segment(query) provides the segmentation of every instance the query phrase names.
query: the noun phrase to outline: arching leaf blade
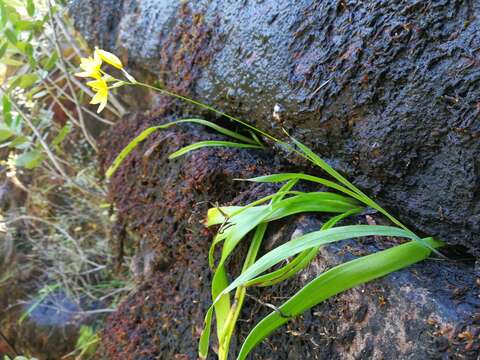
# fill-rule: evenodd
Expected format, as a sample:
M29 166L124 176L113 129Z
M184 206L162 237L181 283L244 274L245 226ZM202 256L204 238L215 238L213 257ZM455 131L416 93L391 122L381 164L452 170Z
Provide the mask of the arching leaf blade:
M187 153L191 151L207 147L218 147L241 148L252 148L261 149L263 146L258 145L238 143L227 141L220 141L210 140L208 141L201 141L191 144L180 149L169 155L169 159L174 159Z
M280 307L278 312L273 312L259 322L250 333L243 344L239 354L236 360L244 360L251 350L270 334L293 317L300 315L306 310L329 298L346 290L384 276L390 273L412 265L427 258L431 252L430 248L417 241L412 241L405 244L399 245L392 248L359 258L337 266L323 273L304 287ZM441 243L430 238L423 240L434 248L441 247Z
M236 278L224 291L224 294L244 284L280 262L305 250L331 243L343 240L369 236L386 236L406 238L420 241L421 239L407 231L397 227L372 225L348 225L325 230L321 230L304 235L296 239L286 243L272 250L259 259L243 273Z

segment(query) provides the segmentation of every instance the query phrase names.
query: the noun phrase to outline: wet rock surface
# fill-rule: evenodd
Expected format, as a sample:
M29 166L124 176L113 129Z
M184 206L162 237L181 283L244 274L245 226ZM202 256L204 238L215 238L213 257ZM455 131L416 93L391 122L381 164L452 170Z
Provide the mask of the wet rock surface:
M159 80L168 87L206 102L258 125L268 131L279 133L282 126L301 139L402 219L425 234L437 236L452 244L462 244L478 256L480 248L480 137L478 96L480 88L478 59L480 46L479 30L480 3L468 1L348 1L278 0L252 1L207 0L184 3L168 0L155 1L143 0L73 0L70 9L76 25L90 43L112 50L121 55L131 69Z
M207 254L213 233L201 224L207 209L213 203L244 204L274 191L270 186L235 182L232 178L253 176L267 172L296 170L279 156L267 151L247 151L235 149L204 149L172 161L167 160L168 154L193 141L220 138L196 126L182 126L154 134L134 151L111 180L110 199L117 207L120 219L117 241L124 246L138 249L135 268L143 269L138 289L121 304L118 311L108 319L102 337L104 357L111 359L195 359L204 314L210 303L209 284L212 277L207 265ZM478 314L480 310L479 285L474 273L473 260L454 260L430 260L371 283L346 292L312 309L276 332L254 351L252 359L475 359L479 351L480 320ZM252 289L242 314L232 351L236 353L248 333L259 320L271 311L264 303L280 304L308 281L332 265L397 244L399 240L367 238L359 242L350 241L324 248L311 266L295 279L270 288ZM144 128L177 114L166 111L158 118L132 116L119 123L104 140L101 162L105 168L122 147ZM318 229L323 218L307 214L275 224L269 228L263 251L290 239L292 235ZM238 272L246 247L239 247L228 266ZM382 219L374 216L367 221L382 224ZM365 215L354 220L365 224Z
M478 117L479 71L478 62L480 5L474 2L450 1L272 1L203 0L185 3L168 0L73 0L69 8L76 25L92 46L97 45L117 53L138 78L159 82L172 90L196 98L281 136L283 126L418 232L436 236L453 245L464 245L458 260L430 260L342 294L318 306L276 332L254 351L251 359L477 359L479 351L479 281L469 254L480 256L480 131ZM166 160L169 153L195 141L219 137L198 127L184 126L155 134L133 152L110 181L110 199L118 211L117 241L119 257L126 246L135 250L131 268L140 286L108 320L102 337L104 357L112 359L195 359L205 309L210 305L207 253L213 233L201 224L208 207L216 203L244 204L272 192L275 188L235 182L231 179L284 171L316 171L300 161L277 151L201 150L174 161ZM334 264L396 244L397 239L369 239L326 247L312 265L297 278L276 287L251 291L232 349L235 353L249 331L270 310L261 303L279 304L311 278ZM160 96L129 90L123 95L134 109L148 109L153 116L134 115L121 121L105 138L100 155L104 170L127 143L145 127L194 114L205 116L201 111ZM287 241L296 230L317 230L323 219L308 214L270 227L266 245ZM245 249L240 248L231 260L230 267L238 270ZM354 220L364 224L365 216Z
M0 256L0 298L0 357L7 355L13 359L16 355L24 355L29 354L41 360L52 360L61 358L72 351L76 342L80 325L86 321L85 316L79 317L78 305L63 292L59 291L52 292L43 297L38 293L39 289L38 279L42 276L41 272L29 266L24 254L13 252L8 259L4 257L5 249L2 244Z

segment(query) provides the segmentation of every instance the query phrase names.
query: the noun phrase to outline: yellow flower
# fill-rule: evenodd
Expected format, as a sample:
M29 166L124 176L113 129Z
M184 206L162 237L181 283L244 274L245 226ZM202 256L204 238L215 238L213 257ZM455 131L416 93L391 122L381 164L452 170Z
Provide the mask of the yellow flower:
M105 107L108 101L108 92L109 88L107 82L104 78L99 78L99 79L92 81L88 82L87 85L91 87L96 93L92 99L90 103L91 104L99 104L99 109L98 107L97 113L100 113Z
M94 57L82 58L81 57L81 61L80 68L85 71L78 73L76 73L75 76L82 77L91 77L96 79L100 79L101 77L100 68L102 64L102 60L99 55L100 54L94 53Z
M118 69L123 69L123 66L120 59L115 55L107 51L96 48L95 50L95 54L102 60Z

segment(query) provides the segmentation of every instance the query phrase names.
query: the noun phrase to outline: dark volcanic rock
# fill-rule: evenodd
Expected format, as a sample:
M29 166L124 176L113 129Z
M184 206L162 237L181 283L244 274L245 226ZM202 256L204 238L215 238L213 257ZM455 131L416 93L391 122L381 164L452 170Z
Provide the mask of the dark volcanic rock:
M173 128L154 134L136 149L110 181L110 199L116 206L124 228L119 234L133 234L133 246L139 248L132 264L142 282L137 291L126 299L115 313L108 319L103 335L104 357L111 359L196 359L198 341L205 311L210 304L209 284L211 279L207 257L213 231L204 228L202 220L210 203L244 204L270 193L274 189L264 184L250 184L231 180L238 177L250 177L266 172L294 170L278 156L265 151L230 149L203 149L172 161L166 160L169 153L193 141L213 139L217 136L193 126ZM426 261L382 279L346 292L308 311L304 315L278 330L254 351L251 359L416 359L476 359L480 346L478 336L480 332L478 314L480 310L479 285L474 275L473 262L441 261ZM322 271L340 262L398 244L397 239L370 238L360 241L350 241L324 248L310 267L294 279L269 288L251 288L241 319L231 353L238 353L239 346L253 326L271 310L261 304L270 303L277 305ZM108 165L124 145L144 128L159 122L160 118L149 119L142 116L133 116L119 123L104 139L101 163ZM270 225L263 252L290 239L292 235L317 230L323 219L311 214L307 214ZM248 242L244 242L229 262L229 269L238 272ZM118 243L129 244L128 237L119 236ZM354 221L365 223L365 217L361 216ZM368 220L382 223L381 218Z
M476 256L480 255L480 151L479 94L480 4L470 1L411 1L265 0L261 1L211 0L184 2L168 0L72 0L70 10L76 25L90 43L117 52L138 77L150 81L157 79L167 87L238 116L278 135L284 126L381 203L419 231L468 248ZM272 192L272 188L239 183L231 179L281 171L313 171L297 160L290 163L274 152L206 149L169 162L166 155L194 141L212 139L215 135L194 127L182 127L153 135L130 156L110 182L110 196L119 213L119 255L133 233L138 251L131 266L142 284L109 320L103 338L105 356L112 359L195 359L203 314L209 304L207 253L212 234L200 224L209 203L245 203ZM342 294L316 307L274 334L254 352L253 359L477 359L479 348L479 290L472 263L453 261L428 261ZM300 277L276 287L251 293L260 300L277 304L326 267L395 243L387 244L368 238L360 243L346 242L327 248ZM167 100L150 95L141 102L130 92L131 106L151 109L162 116L155 118L133 116L120 122L105 139L100 157L105 169L128 141L146 126L201 111L182 104L174 115L153 104ZM318 228L322 218L307 216L272 227L267 241L287 241L296 229ZM237 337L238 344L268 309L251 299L243 312ZM229 265L238 270L243 249L239 249Z
M107 48L123 56L131 68L159 79L169 88L188 94L228 112L239 115L269 131L278 132L281 125L305 142L406 222L427 234L437 236L452 244L463 244L478 256L480 248L480 125L479 119L480 69L478 61L480 45L480 3L473 1L410 1L267 0L263 1L207 0L184 3L170 0L73 0L70 9L76 25L91 44ZM271 117L277 103L281 110L280 117Z

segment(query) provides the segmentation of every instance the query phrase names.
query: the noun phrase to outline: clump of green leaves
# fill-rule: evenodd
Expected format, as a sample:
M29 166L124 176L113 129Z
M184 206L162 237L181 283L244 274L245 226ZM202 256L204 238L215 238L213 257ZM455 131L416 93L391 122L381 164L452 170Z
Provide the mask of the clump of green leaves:
M230 344L245 298L248 287L255 286L263 287L273 285L292 277L307 266L316 256L321 246L334 242L368 236L384 236L410 239L407 243L341 264L321 274L255 326L243 344L237 359L245 359L252 349L273 331L291 319L319 303L343 291L381 277L427 258L437 248L443 244L431 238L421 239L398 220L341 175L307 147L296 139L291 138L293 145L288 145L291 149L323 170L330 179L302 173L286 173L267 175L245 180L260 183L284 183L279 191L245 206L214 207L208 211L207 226L220 226L209 252L209 264L213 272L211 291L213 304L206 313L204 329L199 344L199 357L207 358L213 317L215 313L219 360L227 360L230 350ZM320 229L292 240L272 250L257 260L257 255L267 228L270 223L283 218L305 212L327 213L333 215ZM211 146L221 146L262 148L262 143L255 137L247 138L208 121L197 119L186 119L146 129L132 141L117 157L107 172L107 178L112 175L131 151L142 141L155 131L186 122L200 124L216 130L222 134L242 141L241 143L221 142L200 142L181 149L172 154L169 158L175 158L195 149ZM351 216L359 214L368 207L373 208L388 218L395 226L358 225L336 226L339 222ZM229 257L240 242L250 238L250 246L245 258L241 274L230 283L226 264ZM319 184L332 191L304 192L292 190L298 181L307 181ZM291 260L279 269L271 269L287 259ZM215 249L221 247L219 260L215 261ZM234 290L235 294L232 299L229 293Z
M327 177L323 178L301 173L272 174L247 180L252 182L283 183L279 191L245 206L236 206L213 208L208 211L207 226L219 225L218 233L214 238L209 253L209 264L213 272L211 291L212 305L207 312L199 346L199 355L203 360L208 356L213 315L215 315L219 359L227 360L230 350L230 344L245 298L247 288L251 286L270 286L290 278L306 267L316 256L320 247L333 242L369 236L383 236L407 238L410 242L339 265L320 275L256 325L245 341L237 358L243 360L257 344L285 322L328 298L353 287L375 279L423 260L444 244L431 238L421 239L392 215L345 178L305 145L290 136L289 142L280 140L265 132L239 119L196 101L161 88L148 85L135 80L128 85L146 87L208 110L241 125L249 135L245 135L241 132L234 132L209 121L198 119L187 119L147 128L126 146L112 163L106 173L107 178L111 177L131 151L154 132L176 124L191 123L206 126L235 141L202 141L187 146L169 155L172 159L197 149L208 147L261 148L265 146L261 139L272 141L297 154L321 169ZM314 212L332 214L331 218L318 230L292 240L272 250L257 260L257 256L268 225L277 220L304 212ZM392 222L395 226L358 225L336 226L339 222L353 215L361 213L367 207L377 210ZM239 243L250 238L250 246L245 258L241 274L230 283L227 260ZM298 181L308 181L320 184L331 191L303 192L292 190ZM292 260L277 270L271 268L288 259ZM215 255L217 247L221 247L220 258L216 262ZM233 290L237 291L232 299L229 293Z
M64 358L69 358L73 356L77 359L87 360L92 358L95 354L100 341L100 337L98 333L94 329L92 326L82 325L79 332L79 336L76 343L74 351L66 355Z

